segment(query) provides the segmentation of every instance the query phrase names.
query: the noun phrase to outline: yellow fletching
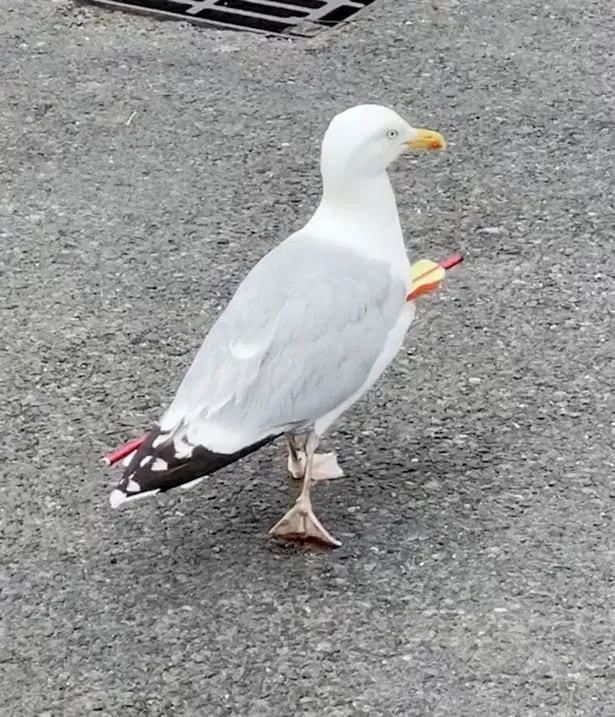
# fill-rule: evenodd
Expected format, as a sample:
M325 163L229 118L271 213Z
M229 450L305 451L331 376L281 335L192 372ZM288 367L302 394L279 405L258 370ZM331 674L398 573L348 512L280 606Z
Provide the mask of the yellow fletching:
M444 278L445 270L437 263L428 259L421 259L410 266L413 288L417 282L423 279L427 280L431 283L433 281L440 281Z
M422 259L410 266L411 282L411 288L406 297L406 301L413 301L421 296L438 288L440 283L446 274L446 270L458 265L464 258L460 255L454 255L438 263L428 259Z
M446 272L440 265L433 261L428 259L421 259L410 266L412 285L412 293L424 285L438 284L444 277Z

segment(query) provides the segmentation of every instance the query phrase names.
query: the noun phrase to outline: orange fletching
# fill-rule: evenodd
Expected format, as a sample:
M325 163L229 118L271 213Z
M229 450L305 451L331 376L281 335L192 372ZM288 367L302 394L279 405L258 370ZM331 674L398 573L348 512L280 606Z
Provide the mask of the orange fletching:
M411 301L438 288L440 283L444 277L447 269L451 268L461 262L464 257L457 255L437 263L427 259L422 259L418 261L410 267L412 284L412 289L405 299Z
M440 283L439 281L435 282L429 283L424 283L419 286L415 289L407 296L406 300L410 301L414 300L422 295L430 292L438 287Z

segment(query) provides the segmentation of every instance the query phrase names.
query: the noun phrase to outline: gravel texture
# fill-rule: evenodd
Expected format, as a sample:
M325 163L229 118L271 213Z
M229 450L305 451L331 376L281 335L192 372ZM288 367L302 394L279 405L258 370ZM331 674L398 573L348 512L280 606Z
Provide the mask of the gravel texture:
M306 42L207 30L53 0L23 4L0 0L0 263L0 371L3 479L0 488L0 714L4 717L290 717L609 717L615 713L614 448L614 132L615 12L612 0L382 1L348 28ZM251 264L309 216L319 196L318 147L326 124L336 111L365 100L392 105L415 124L443 131L450 151L412 158L392 171L411 256L439 258L461 250L467 261L449 275L437 295L424 300L405 349L372 394L349 413L328 439L349 476L317 489L314 506L325 525L344 543L336 552L310 553L278 546L266 532L291 504L295 491L284 476L283 445L263 451L189 492L111 512L107 493L118 476L100 458L154 420L170 398L209 326Z

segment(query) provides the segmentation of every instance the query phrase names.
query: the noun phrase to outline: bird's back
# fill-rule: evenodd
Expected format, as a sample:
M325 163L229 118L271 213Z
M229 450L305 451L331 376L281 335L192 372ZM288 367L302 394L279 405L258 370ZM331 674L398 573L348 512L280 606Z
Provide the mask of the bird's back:
M298 232L276 247L254 266L206 337L162 422L163 428L170 428L180 420L200 420L218 426L222 435L250 433L250 439L258 440L267 429L304 421L311 422L334 408L360 387L381 349L403 306L406 286L392 275L390 266L383 262L374 262L343 247Z

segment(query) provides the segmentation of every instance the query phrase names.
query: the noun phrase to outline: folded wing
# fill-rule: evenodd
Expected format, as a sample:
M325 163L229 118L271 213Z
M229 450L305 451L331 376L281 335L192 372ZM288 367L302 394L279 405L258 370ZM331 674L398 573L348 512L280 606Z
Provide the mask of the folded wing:
M172 402L154 432L129 463L119 488L125 493L130 485L137 491L156 489L156 480L162 485L165 471L151 472L146 488L139 474L158 459L192 464L200 453L201 476L208 472L203 452L213 455L231 456L248 451L287 431L309 425L342 404L363 386L404 306L406 287L401 279L393 277L390 267L304 234L296 234L275 248L252 269L205 339ZM192 469L189 480L194 480L196 471Z

